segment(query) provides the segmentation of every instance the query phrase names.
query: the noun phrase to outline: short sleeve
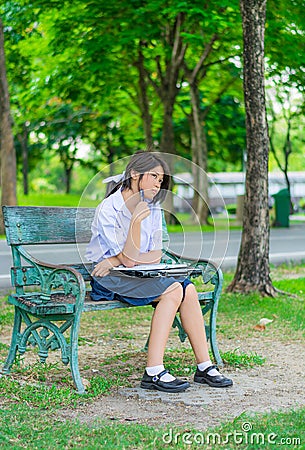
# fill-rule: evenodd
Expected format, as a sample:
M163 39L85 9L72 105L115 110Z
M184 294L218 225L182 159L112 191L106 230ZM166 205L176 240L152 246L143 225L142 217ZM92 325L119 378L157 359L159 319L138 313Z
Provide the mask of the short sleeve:
M97 262L105 258L118 255L123 250L127 235L128 229L122 222L122 212L116 210L108 199L105 200L98 207L92 225L92 238L87 248L86 255L87 259L91 261Z
M120 221L120 216L121 212L113 209L105 208L101 207L98 217L98 227L100 236L101 248L103 252L103 256L107 254L107 256L114 256L118 254L123 250L126 238L125 236L124 229Z

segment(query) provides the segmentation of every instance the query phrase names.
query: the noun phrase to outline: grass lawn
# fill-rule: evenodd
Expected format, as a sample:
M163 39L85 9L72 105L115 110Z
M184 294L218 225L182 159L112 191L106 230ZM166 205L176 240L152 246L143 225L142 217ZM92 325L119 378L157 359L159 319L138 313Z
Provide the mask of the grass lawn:
M30 194L26 196L22 194L18 195L18 204L21 206L53 206L74 207L78 207L80 200L80 195L52 193L45 193L43 194ZM99 201L96 200L87 200L87 207L96 207Z
M0 448L61 449L72 448L95 449L161 449L166 448L189 449L205 448L212 449L229 449L242 448L246 449L297 448L305 448L305 408L262 414L243 414L227 423L203 432L191 428L179 427L169 428L162 425L162 418L157 418L155 426L123 422L100 418L88 424L62 419L61 412L88 405L116 391L118 387L133 386L135 374L143 360L144 354L132 345L137 340L144 344L151 316L150 307L125 309L123 315L120 310L86 313L82 319L79 346L82 353L82 372L90 383L86 396L79 396L74 393L69 370L57 361L42 365L32 361L31 366L21 357L15 362L11 377L0 377ZM284 266L271 269L274 283L279 289L293 293L294 297L281 295L274 299L262 298L257 294L243 295L223 293L219 309L219 335L225 339L233 339L237 333L241 341L256 333L248 323L255 324L260 317L273 318L272 328L267 329L262 338L283 339L305 339L304 304L305 280L305 265L299 266ZM165 365L178 376L194 370L193 356L189 348L173 345L166 355ZM8 350L9 334L13 319L12 307L2 298L0 302L0 366L4 360ZM264 365L264 358L258 354L232 350L222 354L228 366L237 367L241 370ZM92 375L90 355L96 340L111 341L117 349L106 354L100 364L98 375ZM230 282L233 274L225 273L225 285ZM119 376L117 368L124 363L124 370ZM28 355L35 355L35 351L30 350ZM294 277L288 279L293 271ZM103 328L99 326L103 319Z
M287 413L274 413L257 417L243 415L229 424L203 432L193 429L186 429L158 427L151 427L146 425L132 424L110 423L99 419L89 425L79 423L77 420L67 423L54 417L51 411L38 410L25 405L16 405L0 410L0 447L9 449L66 449L70 448L115 450L120 449L142 449L161 450L165 448L188 449L196 449L200 448L209 449L254 449L258 450L276 448L288 449L293 448L304 449L305 432L304 434L305 410L292 411ZM247 424L251 424L256 433L248 433L246 429Z
M44 194L30 194L26 196L22 194L18 194L18 204L21 206L52 206L75 207L79 206L81 198L80 195L51 193L46 193ZM210 219L212 225L207 225L201 226L193 224L189 214L183 213L177 213L176 217L180 224L176 225L168 225L168 232L179 232L186 231L190 232L203 231L215 231L215 227L218 230L227 230L229 226L231 229L241 229L241 225L237 223L234 219L228 221L226 217L220 217L216 216ZM81 201L81 206L92 207L96 207L100 200L95 200L88 199Z

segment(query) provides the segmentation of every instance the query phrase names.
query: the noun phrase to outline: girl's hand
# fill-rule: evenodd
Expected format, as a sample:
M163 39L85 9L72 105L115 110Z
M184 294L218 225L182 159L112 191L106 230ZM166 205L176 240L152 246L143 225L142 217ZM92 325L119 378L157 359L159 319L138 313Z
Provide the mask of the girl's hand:
M147 203L148 202L142 201L140 201L137 205L132 215L132 220L138 222L140 222L150 215L151 212Z
M92 276L103 277L109 274L110 269L115 266L108 260L110 259L105 259L97 264L92 272Z

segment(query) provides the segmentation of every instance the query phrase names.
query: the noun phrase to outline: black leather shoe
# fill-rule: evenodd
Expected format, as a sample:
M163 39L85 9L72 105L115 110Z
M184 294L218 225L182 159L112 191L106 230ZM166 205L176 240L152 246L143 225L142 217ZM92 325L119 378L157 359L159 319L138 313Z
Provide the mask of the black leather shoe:
M213 369L219 370L216 366L213 365L202 371L197 368L196 372L194 376L194 382L204 384L208 384L209 386L216 387L228 387L233 385L233 381L230 379L221 374L213 376L209 375L209 371Z
M165 382L160 380L161 377L169 371L165 370L154 376L149 376L145 370L140 386L144 389L148 389L152 390L153 389L165 392L169 392L176 393L185 391L186 389L190 387L190 384L186 381L181 380L176 378L176 379L170 382Z

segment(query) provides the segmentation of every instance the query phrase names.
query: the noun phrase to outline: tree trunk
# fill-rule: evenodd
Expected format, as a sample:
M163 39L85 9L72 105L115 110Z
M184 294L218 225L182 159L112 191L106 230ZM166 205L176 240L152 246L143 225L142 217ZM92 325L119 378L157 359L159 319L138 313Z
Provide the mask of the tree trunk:
M228 290L232 292L246 292L258 291L263 295L274 295L275 291L270 278L269 255L269 237L270 231L268 201L268 135L265 100L264 81L264 32L266 8L266 0L240 0L243 25L243 35L244 47L243 51L244 65L244 93L246 112L247 152L246 190L244 207L242 239L235 276Z
M157 69L161 82L158 88L155 84L156 91L163 105L163 118L162 133L160 147L161 152L176 155L174 126L173 119L174 107L179 90L178 85L179 74L182 66L186 50L186 46L182 43L181 29L184 19L184 14L179 13L174 26L172 30L167 30L168 43L171 48L171 58L166 61L166 69L163 74L158 56L156 59ZM164 207L168 209L165 212L165 217L168 224L176 224L173 201L173 197L168 194ZM172 157L169 162L170 173L174 174L173 159Z
M68 194L70 194L71 188L71 179L73 166L65 166L65 173L66 189L65 193Z
M164 153L172 154L176 154L174 133L173 118L173 111L175 99L171 100L170 95L169 98L164 105L164 111L162 133L161 141L160 146L160 151ZM168 225L173 225L177 223L175 215L173 199L173 195L167 195L166 199L163 205L164 207L165 219ZM168 162L170 174L174 175L174 159L170 158Z
M147 93L147 89L146 74L144 66L144 56L140 46L138 54L138 60L136 64L139 72L139 99L141 111L141 116L142 118L145 137L146 146L149 150L153 149L152 124L152 117L150 113L149 103ZM142 41L139 46L144 45Z
M28 187L28 144L27 146L28 138L28 134L25 123L24 125L23 123L23 129L21 134L20 132L17 136L18 139L20 144L22 156L22 163L23 185L23 191L24 195L28 195L29 190Z
M165 153L176 154L175 143L175 138L173 120L173 113L175 98L171 100L170 95L168 99L164 105L164 109L163 120L162 133L160 147L160 151Z
M185 13L179 13L172 28L169 25L165 32L166 39L166 43L171 52L171 56L165 59L165 71L160 61L160 56L155 57L156 65L156 69L160 82L159 86L149 75L149 80L154 88L162 103L163 107L163 118L162 133L160 145L160 151L165 153L176 154L174 134L173 115L174 107L177 95L179 91L178 82L181 67L182 67L187 47L182 40L182 26L185 19Z
M195 81L190 86L191 103L192 107L191 120L191 144L192 154L194 187L193 210L195 215L195 219L199 219L200 224L207 224L209 208L208 191L207 162L207 147L200 108L200 97L198 87Z
M4 46L4 38L2 22L0 18L0 146L1 168L1 205L16 205L17 201L16 192L16 156L12 131L12 126L10 112L10 105L6 72ZM0 207L0 234L4 234L4 227L2 214L2 210Z

